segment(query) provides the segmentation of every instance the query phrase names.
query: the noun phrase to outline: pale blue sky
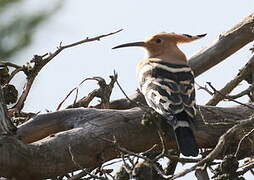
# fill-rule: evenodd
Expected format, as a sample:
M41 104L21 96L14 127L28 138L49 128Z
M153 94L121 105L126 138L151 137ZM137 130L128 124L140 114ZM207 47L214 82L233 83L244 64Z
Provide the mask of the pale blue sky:
M157 0L158 1L138 0L124 0L126 1L112 0L103 1L95 0L66 0L64 6L50 21L45 23L36 31L34 43L14 58L18 64L23 64L35 54L43 54L54 50L62 40L63 44L80 40L86 37L90 37L114 31L123 28L122 32L113 36L105 38L98 42L89 43L73 48L65 50L47 65L39 74L25 105L25 109L29 111L43 111L46 109L55 110L59 103L73 87L77 86L79 82L88 77L99 76L106 78L116 70L119 74L119 81L127 94L131 94L137 87L135 72L136 63L143 57L144 51L139 48L128 48L120 50L111 50L111 48L122 43L142 40L155 33L164 31L169 32L196 34L207 33L207 37L193 43L185 44L181 47L188 57L201 48L212 42L220 33L227 30L246 16L253 12L254 0L231 1L233 0L220 0L206 1L202 0L190 1L179 0L175 1ZM208 81L212 82L215 87L220 88L237 74L239 68L243 66L252 55L248 50L252 44L249 44L238 52L230 57L224 62L200 76L196 80L200 85L204 85ZM47 7L54 1L46 0L42 2L29 0L27 4L27 10L43 6ZM83 85L80 93L81 97L85 95L96 87L95 82L88 82ZM209 95L202 91L197 91L197 100L198 104L203 104L209 100ZM113 91L112 97L117 98L124 97L117 87ZM19 81L20 87L25 80ZM239 88L244 89L244 85ZM190 179L187 175L185 179ZM229 105L224 103L220 105ZM71 98L68 102L72 102Z

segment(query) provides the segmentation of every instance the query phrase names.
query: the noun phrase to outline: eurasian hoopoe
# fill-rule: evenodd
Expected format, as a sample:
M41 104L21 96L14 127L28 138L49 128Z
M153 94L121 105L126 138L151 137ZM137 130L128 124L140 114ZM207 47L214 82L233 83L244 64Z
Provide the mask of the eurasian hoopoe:
M204 37L206 34L194 36L185 34L165 33L159 33L142 42L137 42L124 44L114 47L113 49L132 46L140 46L145 48L148 52L148 57L140 61L137 66L137 73L140 89L146 100L147 104L164 117L167 121L174 129L177 141L178 147L181 153L186 156L198 156L198 148L192 130L192 124L195 119L195 99L194 76L192 70L187 64L186 56L184 54L177 46L176 44L188 42Z

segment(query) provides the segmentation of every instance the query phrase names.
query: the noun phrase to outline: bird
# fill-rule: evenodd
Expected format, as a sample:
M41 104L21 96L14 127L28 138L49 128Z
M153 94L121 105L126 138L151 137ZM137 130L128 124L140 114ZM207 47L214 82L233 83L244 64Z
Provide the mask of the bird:
M196 157L199 152L197 144L194 135L194 124L196 117L195 86L194 88L194 74L190 66L184 53L179 49L178 44L190 42L206 36L206 34L195 35L170 33L162 32L163 33L158 33L149 37L143 41L122 44L114 47L112 49L135 46L142 47L147 51L147 55L137 64L136 71L140 91L144 96L147 104L164 118L167 123L173 127L176 140L179 151L185 156L191 156Z

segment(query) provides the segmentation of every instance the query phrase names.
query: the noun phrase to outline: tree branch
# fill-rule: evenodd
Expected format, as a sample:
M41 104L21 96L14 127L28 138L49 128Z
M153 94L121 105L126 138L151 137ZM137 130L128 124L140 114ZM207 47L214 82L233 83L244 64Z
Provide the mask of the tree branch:
M61 42L60 45L53 53L48 53L41 56L37 55L35 55L33 59L25 66L23 66L23 70L27 76L27 81L24 89L16 104L14 105L10 111L11 112L18 112L23 108L24 104L25 101L29 93L33 83L36 77L43 67L48 63L62 51L65 49L79 45L85 43L93 41L98 41L102 38L115 34L123 30L121 28L120 30L106 34L97 36L92 38L87 38L83 40L70 44L64 46L63 47ZM31 63L35 63L34 64L32 67Z
M212 67L221 62L228 57L247 44L253 41L254 39L254 13L252 13L232 28L220 35L218 39L217 39L210 45L201 50L190 58L189 63L192 68L194 71L195 76L198 76Z
M246 89L239 93L234 95L228 95L226 96L232 99L236 99L246 95L249 95L247 96L252 95L250 94L254 92L254 84L251 85Z
M9 118L7 114L7 110L6 105L4 102L5 102L3 96L2 88L0 85L0 139L1 137L1 136L6 135L11 135L15 134L17 128L15 127Z
M219 89L219 94L218 92L214 94L214 96L209 101L206 105L211 105L215 106L216 105L228 95L235 87L249 75L254 71L254 56L252 56L250 60L248 62L240 71L234 79L229 82L220 90ZM253 35L254 37L254 34Z
M159 145L155 148L160 150L160 138L155 127L147 127L141 125L143 111L138 108L127 110L105 110L78 108L78 109L70 109L62 111L39 115L19 127L17 133L20 139L25 142L35 142L32 144L24 145L13 139L6 139L1 142L0 154L4 154L4 156L0 156L0 174L7 177L21 177L24 179L35 178L49 178L79 169L72 161L67 148L71 147L74 157L83 168L95 168L101 165L102 163L119 156L118 152L114 149L114 145L104 140L110 138L113 142L113 137L116 137L118 143L133 152L143 152L150 148L155 144ZM253 112L248 108L240 106L230 108L208 107L210 106L202 107L201 105L197 119L195 135L198 144L200 148L210 148L215 146L221 135L229 129L232 125L223 125L211 126L209 123L231 120L237 122L248 118ZM176 148L176 146L172 128L166 133L167 143L167 147ZM253 153L250 149L248 145L244 143L241 146L239 157L247 156ZM38 141L36 141L50 134L48 138ZM17 171L18 167L22 167L22 171ZM60 133L53 134L60 131L65 131ZM27 174L20 174L25 171Z

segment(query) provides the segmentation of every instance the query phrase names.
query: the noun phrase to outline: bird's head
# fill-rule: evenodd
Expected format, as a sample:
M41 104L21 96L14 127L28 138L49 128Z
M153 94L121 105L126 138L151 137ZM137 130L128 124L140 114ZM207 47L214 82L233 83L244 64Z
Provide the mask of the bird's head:
M150 37L144 41L129 43L124 44L111 48L114 49L125 47L137 46L144 47L148 52L150 58L159 57L177 53L181 53L181 51L177 48L177 44L189 42L199 39L205 36L207 34L204 34L193 36L186 34L165 33L164 33L163 31L163 33L159 33L154 35Z

